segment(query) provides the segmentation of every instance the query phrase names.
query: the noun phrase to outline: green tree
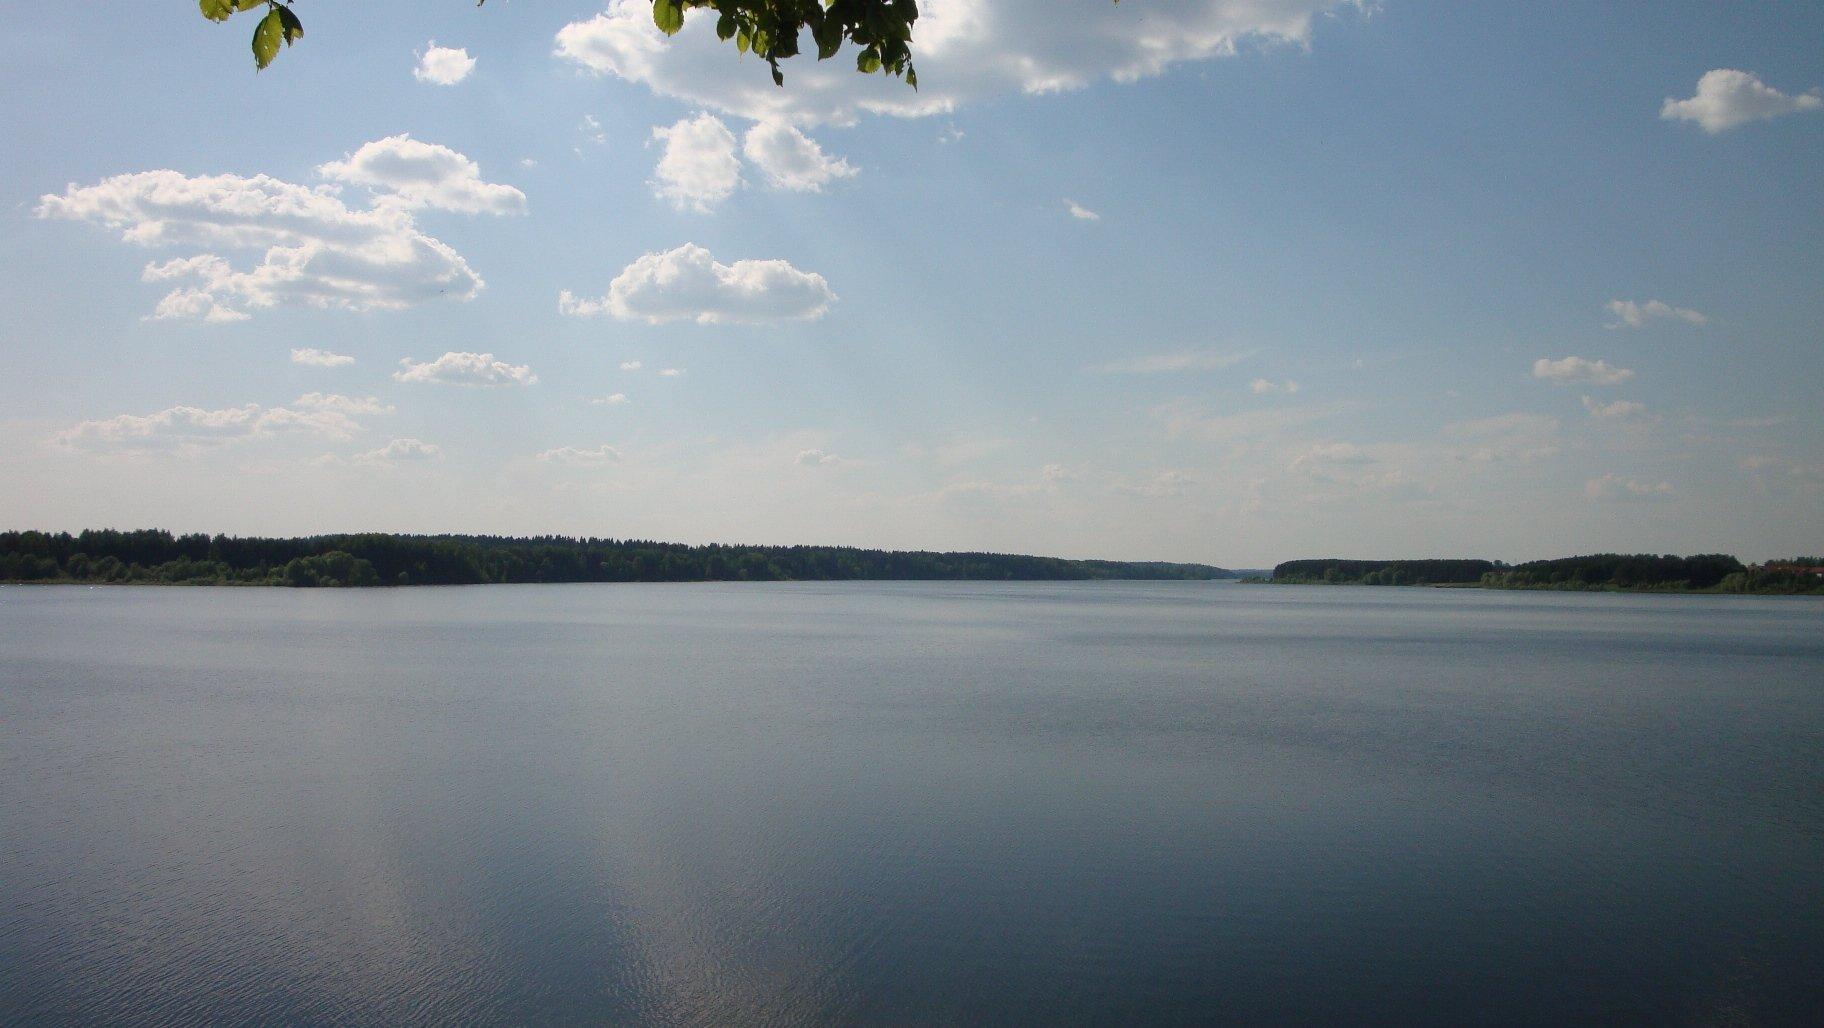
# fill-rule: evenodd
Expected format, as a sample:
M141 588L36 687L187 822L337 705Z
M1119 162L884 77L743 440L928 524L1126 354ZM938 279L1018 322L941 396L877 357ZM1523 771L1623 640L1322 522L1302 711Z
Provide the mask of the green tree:
M820 60L835 56L846 42L860 49L855 60L858 72L899 75L916 90L918 80L911 56L912 28L919 14L916 0L653 0L653 19L658 28L670 36L682 28L687 9L706 8L717 12L716 35L742 53L752 52L767 63L774 83L784 85L780 61L799 55L800 36L808 30ZM281 51L303 37L303 26L288 0L199 0L200 14L210 21L225 22L239 12L262 13L253 30L251 46L256 69L265 69Z

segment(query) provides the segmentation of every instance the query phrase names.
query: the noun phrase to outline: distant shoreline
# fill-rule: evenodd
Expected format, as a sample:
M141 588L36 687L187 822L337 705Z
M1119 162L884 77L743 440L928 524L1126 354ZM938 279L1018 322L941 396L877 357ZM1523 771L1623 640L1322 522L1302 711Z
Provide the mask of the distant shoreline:
M1507 565L1500 562L1475 559L1360 560L1329 558L1289 561L1276 566L1271 577L1246 577L1243 582L1286 585L1312 584L1484 589L1511 591L1541 591L1779 595L1824 595L1824 559L1809 556L1749 565L1730 555L1714 554L1687 556L1640 554L1596 554Z
M78 533L0 532L0 584L352 587L619 582L833 581L1209 581L1237 579L1237 572L1205 564L1077 559L979 552L891 551L848 547L697 545L606 538L395 535L375 533L276 538L194 535L177 536L162 530L94 530Z

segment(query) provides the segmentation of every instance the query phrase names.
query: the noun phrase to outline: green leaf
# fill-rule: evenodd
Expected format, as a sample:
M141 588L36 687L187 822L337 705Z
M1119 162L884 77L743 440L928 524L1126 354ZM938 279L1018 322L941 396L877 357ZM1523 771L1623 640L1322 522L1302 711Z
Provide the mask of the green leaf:
M748 52L751 46L751 37L748 31L744 29L737 32L736 39L736 45L738 52L744 54Z
M304 32L300 19L287 7L282 6L275 9L280 16L283 30L284 41L288 46L304 36Z
M653 9L653 16L656 26L667 35L675 35L683 26L684 14L680 0L654 0Z
M277 55L283 42L284 34L283 22L276 8L267 14L257 25L252 38L252 49L256 64L256 70L266 68Z
M737 22L733 15L725 12L720 15L717 22L716 33L719 40L726 41L733 37L737 29Z
M865 74L870 74L880 70L881 62L878 52L871 47L860 52L857 59L857 70Z
M233 0L199 0L199 5L202 16L209 20L219 22L227 20L235 10Z
M233 0L233 7L236 12L241 12L253 9L257 7L266 5L269 0Z

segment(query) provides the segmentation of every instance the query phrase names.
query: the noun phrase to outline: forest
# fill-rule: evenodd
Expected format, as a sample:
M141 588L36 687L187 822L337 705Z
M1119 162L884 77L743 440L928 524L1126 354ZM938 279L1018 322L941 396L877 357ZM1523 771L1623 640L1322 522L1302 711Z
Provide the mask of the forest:
M1533 561L1512 565L1486 560L1362 560L1320 559L1289 561L1276 566L1271 582L1300 584L1423 585L1472 585L1494 589L1540 589L1586 591L1693 591L1751 593L1824 593L1824 557L1798 557L1751 566L1728 554L1706 554L1689 556L1609 553Z
M77 534L18 531L0 533L0 581L50 583L233 585L344 587L510 583L851 580L1205 580L1235 577L1224 569L1198 564L1102 561L985 553L948 553L809 546L686 545L633 539L367 534L267 538L198 534L175 535L164 530L87 530Z
M1500 567L1495 561L1472 559L1359 560L1326 558L1289 561L1276 565L1271 580L1276 583L1312 584L1421 585L1480 583L1482 576Z

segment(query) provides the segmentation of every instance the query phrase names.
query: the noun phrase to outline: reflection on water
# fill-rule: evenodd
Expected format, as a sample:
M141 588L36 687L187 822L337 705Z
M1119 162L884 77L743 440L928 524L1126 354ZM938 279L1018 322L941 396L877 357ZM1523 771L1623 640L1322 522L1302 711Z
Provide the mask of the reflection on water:
M1806 599L1481 593L1193 584L896 584L568 586L342 592L179 589L0 588L0 1021L101 1020L818 1022L823 1021L1474 1018L1824 1021L1824 604Z

